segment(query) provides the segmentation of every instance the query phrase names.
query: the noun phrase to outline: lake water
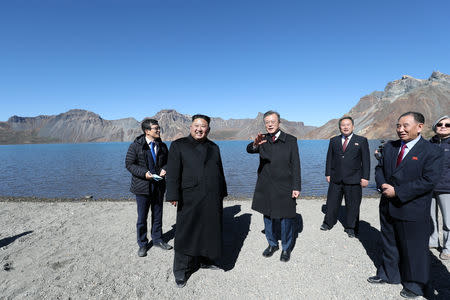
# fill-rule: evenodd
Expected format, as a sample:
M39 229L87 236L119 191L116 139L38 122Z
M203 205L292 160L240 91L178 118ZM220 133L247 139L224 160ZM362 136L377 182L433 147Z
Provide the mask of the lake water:
M126 170L124 160L130 142L117 143L54 144L12 145L0 145L0 196L30 196L56 198L77 198L92 194L95 198L126 198L134 196L129 192L130 178L130 173ZM229 195L237 197L251 197L255 186L259 156L248 154L245 147L250 141L217 141L221 151ZM302 196L326 196L328 186L324 174L328 140L300 140L299 145L302 175ZM375 194L374 169L376 162L375 158L371 154L371 179L368 188L363 189L363 195ZM379 140L373 140L368 142L372 153L379 144Z

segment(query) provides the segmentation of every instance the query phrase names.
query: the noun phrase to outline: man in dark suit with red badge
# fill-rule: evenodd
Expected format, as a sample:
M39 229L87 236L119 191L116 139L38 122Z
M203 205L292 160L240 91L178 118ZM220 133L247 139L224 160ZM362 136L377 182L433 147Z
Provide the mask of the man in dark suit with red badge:
M378 268L376 276L368 278L369 282L373 284L389 283L394 284L402 283L403 288L399 295L405 298L414 298L424 295L425 291L429 290L430 260L428 245L431 227L430 208L433 189L440 178L443 157L442 150L422 138L420 134L424 124L424 117L421 113L413 112L407 112L399 117L396 130L400 140L387 142L383 148L382 155L376 168L376 185L382 193L379 207L382 245L383 249L381 264Z
M347 116L339 119L339 127L341 134L330 139L327 155L325 176L329 183L329 187L327 197L327 211L320 229L325 231L330 229L336 224L338 215L338 210L341 205L343 196L345 195L346 214L346 221L345 230L350 238L355 237L358 232L360 206L362 197L362 188L368 185L370 173L370 154L367 138L353 134L354 122L351 117Z

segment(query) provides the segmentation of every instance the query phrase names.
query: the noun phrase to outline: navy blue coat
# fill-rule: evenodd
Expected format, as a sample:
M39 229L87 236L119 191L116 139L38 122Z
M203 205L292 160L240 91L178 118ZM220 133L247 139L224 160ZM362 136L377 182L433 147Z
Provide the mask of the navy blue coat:
M437 135L430 139L430 143L436 144L436 145L444 150L444 158L443 169L440 181L438 183L435 187L435 192L444 193L450 193L450 138L445 138L447 139L441 140Z
M151 195L150 190L152 187L157 189L158 193L158 197L162 200L165 190L165 180L157 181L150 179L146 179L145 174L151 170L155 170L154 172L159 175L162 169L166 168L168 156L168 149L165 143L164 143L159 139L155 140L158 150L156 157L156 166L151 158L149 161L149 152L150 148L145 139L145 133L136 138L132 144L131 143L126 155L125 162L126 169L132 174L130 189L131 193L145 195Z
M380 205L389 205L389 213L392 217L402 220L408 221L425 220L430 217L430 208L433 189L440 179L443 161L443 151L422 138L420 139L404 158L398 167L396 167L397 158L401 144L400 140L387 142L383 150L383 156L376 167L375 174L377 187L380 188L382 184L387 183L394 187L396 195L393 199L382 196Z

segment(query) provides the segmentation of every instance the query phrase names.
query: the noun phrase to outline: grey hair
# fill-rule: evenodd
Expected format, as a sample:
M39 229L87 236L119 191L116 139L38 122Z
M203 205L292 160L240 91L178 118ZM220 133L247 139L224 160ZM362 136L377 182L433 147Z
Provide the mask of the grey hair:
M264 112L263 119L264 119L268 116L273 114L277 115L278 119L278 122L280 122L280 114L278 112L271 110L267 111L265 114Z

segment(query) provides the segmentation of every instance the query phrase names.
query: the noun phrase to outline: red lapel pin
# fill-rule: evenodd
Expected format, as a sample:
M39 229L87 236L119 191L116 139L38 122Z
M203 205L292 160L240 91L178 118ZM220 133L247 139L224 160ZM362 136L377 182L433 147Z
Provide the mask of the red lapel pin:
M418 157L414 156L413 155L412 160L418 160Z

